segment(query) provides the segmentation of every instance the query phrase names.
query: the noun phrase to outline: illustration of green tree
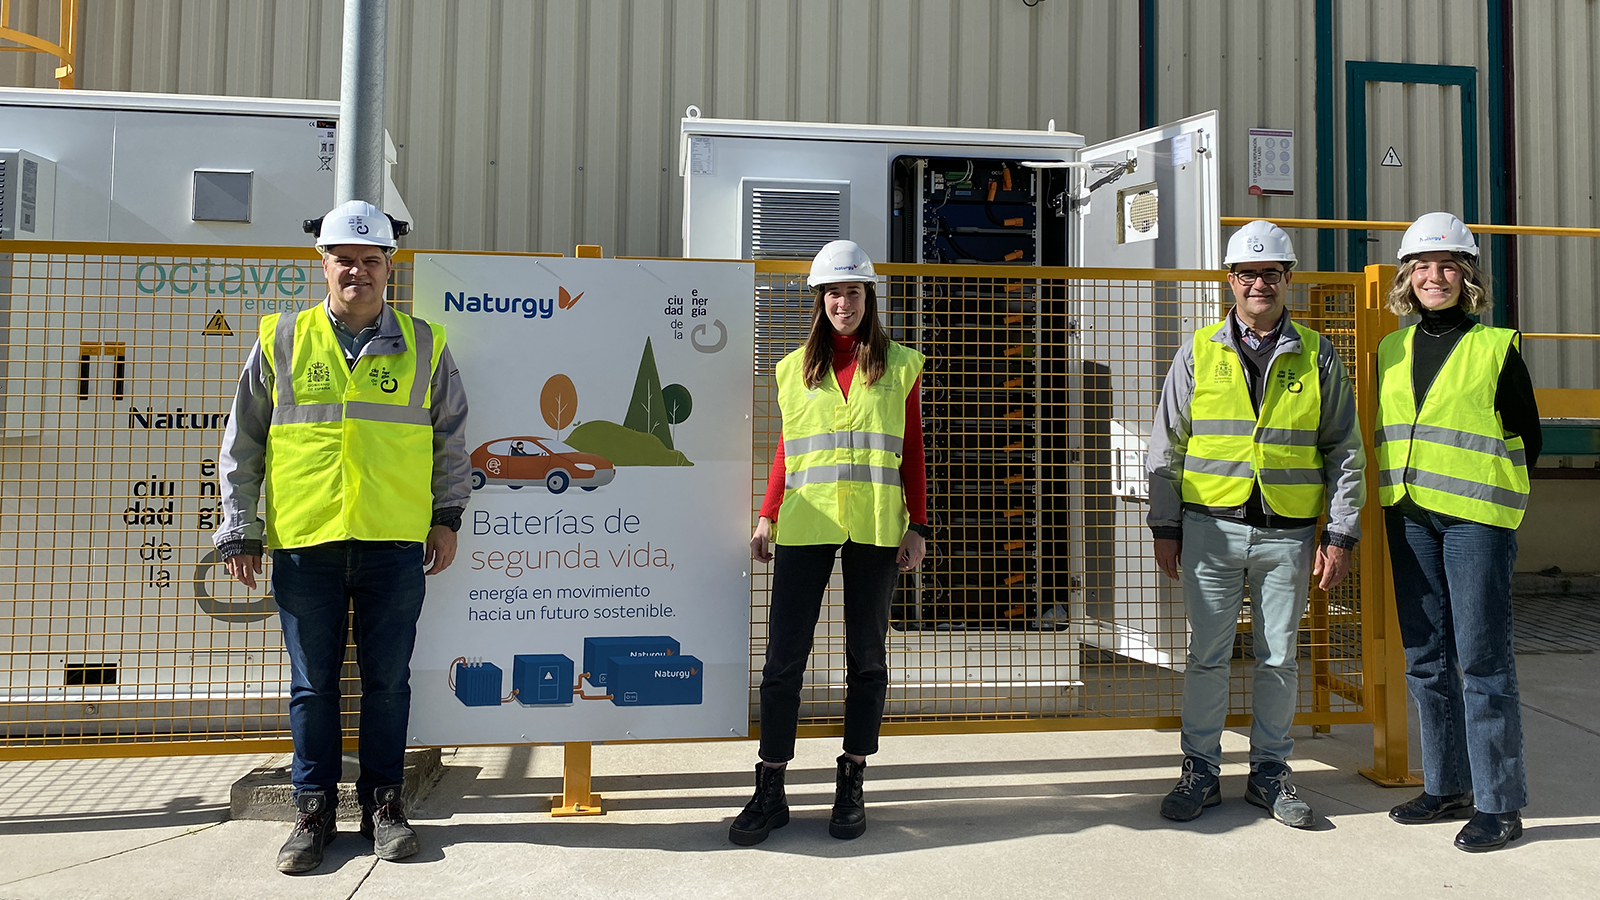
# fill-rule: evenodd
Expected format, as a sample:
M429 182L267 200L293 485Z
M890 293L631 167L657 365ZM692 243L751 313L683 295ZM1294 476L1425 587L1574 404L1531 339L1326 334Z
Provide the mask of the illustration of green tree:
M675 383L664 387L662 391L667 419L672 429L672 433L675 440L675 426L689 418L692 411L692 397L689 391L684 385Z
M674 449L665 402L655 361L651 341L647 337L639 367L635 385L623 425L627 429L656 436L667 449Z
M557 440L561 438L561 430L572 424L577 408L577 394L575 386L568 376L560 373L548 379L540 394L540 409L545 422L556 431Z

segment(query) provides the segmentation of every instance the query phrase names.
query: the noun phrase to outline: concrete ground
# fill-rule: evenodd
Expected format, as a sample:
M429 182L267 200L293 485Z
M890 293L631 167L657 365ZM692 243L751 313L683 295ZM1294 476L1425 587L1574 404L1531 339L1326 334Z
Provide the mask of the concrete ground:
M1501 852L1471 856L1450 846L1459 822L1407 827L1391 824L1384 812L1412 792L1377 788L1355 772L1372 761L1370 729L1343 725L1327 736L1297 728L1296 782L1319 815L1315 831L1287 829L1242 800L1248 740L1239 732L1225 734L1224 804L1187 825L1162 820L1156 809L1177 774L1176 734L1138 731L889 738L868 769L869 830L862 839L843 843L826 835L835 741L805 740L790 776L794 821L755 849L727 843L726 824L749 795L755 746L747 742L596 747L596 782L607 816L553 821L545 811L560 786L561 750L553 747L469 748L446 752L447 774L413 815L425 849L408 862L380 862L359 835L342 834L317 872L292 878L275 872L273 861L288 824L227 820L229 786L265 756L0 762L0 898L255 898L746 897L1219 897L1594 897L1600 889L1600 653L1520 656L1532 801L1525 836Z

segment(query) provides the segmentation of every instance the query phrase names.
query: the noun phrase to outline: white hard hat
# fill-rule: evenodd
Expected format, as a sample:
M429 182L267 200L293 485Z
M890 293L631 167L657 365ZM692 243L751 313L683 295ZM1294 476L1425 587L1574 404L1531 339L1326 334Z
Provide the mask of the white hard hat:
M371 203L359 200L350 200L338 205L319 221L307 222L308 226L316 225L316 246L320 250L341 245L355 244L377 246L392 250L397 248L396 229L388 216Z
M1396 258L1403 261L1409 256L1434 251L1447 251L1461 253L1475 257L1479 256L1479 248L1474 236L1463 222L1455 216L1446 212L1431 212L1418 218L1404 233Z
M1290 268L1297 262L1291 239L1282 229L1265 220L1256 220L1246 224L1230 237L1224 264L1230 266L1247 262L1283 262Z
M814 288L827 284L854 281L874 283L878 280L871 260L858 244L849 240L837 240L825 244L814 258L807 281L808 286Z

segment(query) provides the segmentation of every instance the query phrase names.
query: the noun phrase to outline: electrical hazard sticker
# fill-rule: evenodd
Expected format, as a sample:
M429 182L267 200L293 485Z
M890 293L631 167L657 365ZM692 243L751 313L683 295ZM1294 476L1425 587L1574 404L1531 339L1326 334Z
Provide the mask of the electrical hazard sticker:
M202 333L208 336L232 336L234 333L220 309L211 316Z

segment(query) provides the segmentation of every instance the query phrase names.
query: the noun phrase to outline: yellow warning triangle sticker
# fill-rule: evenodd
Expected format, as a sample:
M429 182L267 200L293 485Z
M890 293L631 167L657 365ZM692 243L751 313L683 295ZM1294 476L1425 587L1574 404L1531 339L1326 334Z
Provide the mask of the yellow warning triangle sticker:
M220 310L218 309L210 319L203 332L205 335L216 336L232 336L234 333Z

